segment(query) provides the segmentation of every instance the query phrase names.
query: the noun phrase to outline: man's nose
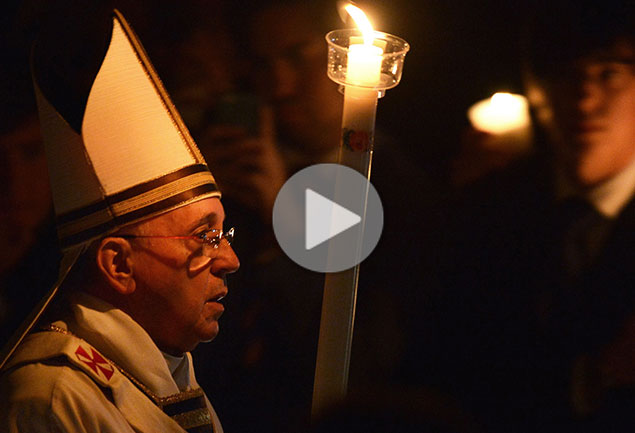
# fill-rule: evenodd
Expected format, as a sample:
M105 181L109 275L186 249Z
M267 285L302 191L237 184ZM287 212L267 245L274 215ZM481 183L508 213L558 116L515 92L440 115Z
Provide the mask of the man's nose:
M577 101L577 108L581 114L587 115L595 113L602 105L602 90L599 84L593 80L587 78L582 81L579 86L579 93Z
M211 272L215 275L221 276L236 272L240 266L239 260L232 247L226 242L222 242L219 246L220 251L217 257L212 261Z

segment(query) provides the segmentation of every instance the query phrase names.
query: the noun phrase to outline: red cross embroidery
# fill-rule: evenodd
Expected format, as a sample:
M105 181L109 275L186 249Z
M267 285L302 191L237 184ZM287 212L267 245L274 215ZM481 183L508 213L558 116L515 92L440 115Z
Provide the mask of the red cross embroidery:
M85 364L90 368L98 375L103 374L108 381L111 378L114 372L113 366L97 352L91 347L90 349L92 354L92 356L88 354L84 348L80 345L75 352L78 359Z

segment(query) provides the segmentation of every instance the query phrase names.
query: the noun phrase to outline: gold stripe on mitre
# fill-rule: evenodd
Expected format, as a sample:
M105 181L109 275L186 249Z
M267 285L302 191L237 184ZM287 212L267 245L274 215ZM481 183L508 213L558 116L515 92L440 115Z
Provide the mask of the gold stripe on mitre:
M219 197L220 193L211 174L204 165L195 165L187 167L154 180L134 187L101 201L58 217L58 233L63 247L85 241L99 234L105 234L115 228L147 219L204 198Z

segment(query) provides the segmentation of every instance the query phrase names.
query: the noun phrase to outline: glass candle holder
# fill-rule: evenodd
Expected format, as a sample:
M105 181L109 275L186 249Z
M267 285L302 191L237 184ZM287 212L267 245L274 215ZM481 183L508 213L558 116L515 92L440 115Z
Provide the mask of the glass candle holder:
M410 48L409 44L404 40L396 36L381 32L375 31L373 45L382 48L380 73L379 80L371 85L366 85L353 82L348 78L347 67L349 61L350 45L363 43L362 32L357 29L341 29L329 32L325 37L328 45L328 56L327 73L330 79L339 84L341 92L344 86L354 86L378 91L381 97L386 90L397 86L400 81L403 69L404 58Z

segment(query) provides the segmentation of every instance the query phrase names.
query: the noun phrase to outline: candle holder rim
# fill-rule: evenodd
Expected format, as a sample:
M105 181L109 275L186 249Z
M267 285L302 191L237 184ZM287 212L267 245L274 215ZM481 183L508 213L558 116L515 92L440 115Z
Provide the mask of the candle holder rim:
M410 44L402 38L385 32L374 30L375 39L388 40L395 42L402 46L400 50L392 52L384 53L381 55L385 57L405 55L410 49ZM343 49L348 50L349 46L337 45L331 36L340 32L342 36L362 36L361 30L354 28L347 28L343 29L337 29L329 31L325 36L327 43Z

